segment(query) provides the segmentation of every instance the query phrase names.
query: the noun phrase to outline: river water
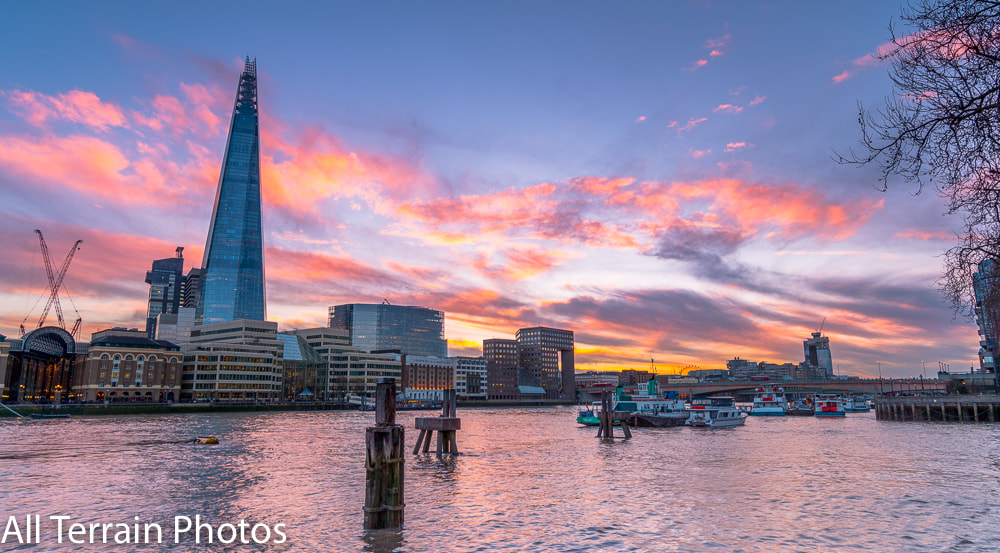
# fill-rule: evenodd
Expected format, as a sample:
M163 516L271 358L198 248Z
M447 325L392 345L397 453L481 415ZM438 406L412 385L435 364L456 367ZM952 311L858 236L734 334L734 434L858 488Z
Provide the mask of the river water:
M731 429L636 429L632 440L597 440L596 429L577 426L573 407L555 408L462 409L458 445L463 455L439 460L433 455L409 455L416 437L412 418L433 413L400 412L397 420L407 428L405 528L367 533L362 529L364 493L364 428L374 423L372 413L348 412L118 416L39 421L0 420L0 524L17 515L23 533L25 514L41 515L40 544L18 545L12 534L0 551L267 551L398 552L534 551L541 552L698 551L791 552L795 551L946 552L998 551L1000 543L1000 425L904 423L875 420L873 413L851 414L842 419L751 417L745 426ZM49 516L68 516L66 524L154 523L162 526L162 543L133 545L97 543L57 543L56 523ZM196 517L215 526L243 521L280 528L287 537L280 544L275 532L265 544L209 544L195 542L190 531L174 544L174 517ZM200 435L218 436L220 446L199 446L178 442Z

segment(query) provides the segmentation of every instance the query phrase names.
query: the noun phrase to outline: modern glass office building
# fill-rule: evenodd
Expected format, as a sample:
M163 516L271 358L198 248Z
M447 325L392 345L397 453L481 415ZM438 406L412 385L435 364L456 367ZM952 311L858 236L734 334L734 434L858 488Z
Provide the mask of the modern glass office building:
M155 338L157 334L157 321L160 314L176 314L182 302L183 266L182 247L177 247L175 257L157 260L153 261L151 270L147 271L145 282L150 285L147 313L146 330L147 337Z
M396 306L385 303L381 304L346 304L329 307L330 328L348 330L350 337L351 345L367 351L390 350L399 350L402 354L413 355L447 357L447 343L444 333L444 312L423 307L405 306Z
M199 318L202 323L213 323L241 319L264 320L266 315L261 218L261 197L256 62L247 58L244 70L241 74L236 98L203 260L200 284Z

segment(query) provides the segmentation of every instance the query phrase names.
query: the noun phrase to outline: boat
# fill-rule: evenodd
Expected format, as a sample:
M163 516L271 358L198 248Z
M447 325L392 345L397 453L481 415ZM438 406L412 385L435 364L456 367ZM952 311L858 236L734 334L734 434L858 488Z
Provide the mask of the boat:
M815 416L826 417L840 417L845 416L844 403L843 399L839 396L835 394L819 394L814 397L815 412Z
M814 416L815 412L814 408L809 399L800 399L797 401L791 402L786 410L786 416Z
M688 418L685 423L687 426L711 428L736 426L745 424L745 414L735 406L734 397L709 397L707 398L697 398L692 400Z
M594 402L588 409L580 410L577 419L577 423L586 426L600 426L600 421L599 414L601 402Z
M756 416L782 416L786 415L786 409L787 401L782 387L778 386L763 386L757 388L751 409L750 414Z
M675 391L658 392L656 380L652 380L635 394L625 394L622 387L618 388L612 402L612 409L615 413L627 415L630 423L634 426L663 427L683 425L688 417L685 407L685 403L680 394ZM587 426L598 426L600 422L599 414L602 402L594 402L588 409L578 412L577 423Z
M854 397L849 397L844 400L844 412L868 412L870 408L868 401L864 398L860 396L852 396Z

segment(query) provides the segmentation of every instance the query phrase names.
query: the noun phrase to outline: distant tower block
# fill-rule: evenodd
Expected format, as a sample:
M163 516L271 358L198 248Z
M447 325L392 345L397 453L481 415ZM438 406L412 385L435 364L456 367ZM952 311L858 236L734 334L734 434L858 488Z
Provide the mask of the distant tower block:
M423 417L415 419L415 426L420 432L412 454L420 453L421 445L424 453L428 452L431 444L433 432L437 430L438 436L436 453L439 458L445 453L455 455L459 454L456 439L456 431L460 429L461 421L456 414L456 404L457 398L455 389L446 389L444 393L444 398L442 404L442 415L438 417Z

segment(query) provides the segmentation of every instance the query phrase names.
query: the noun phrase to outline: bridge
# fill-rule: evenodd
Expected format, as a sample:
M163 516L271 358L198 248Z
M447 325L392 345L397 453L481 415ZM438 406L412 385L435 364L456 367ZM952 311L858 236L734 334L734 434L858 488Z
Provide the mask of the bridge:
M821 393L844 394L874 394L893 393L946 392L947 382L939 380L904 379L861 379L839 380L829 380L810 380L728 381L689 383L672 383L660 385L660 391L676 391L692 397L700 397L717 395L740 396L745 397L753 395L758 387L767 386L781 386L788 395L798 394L809 395ZM598 384L581 388L582 392L599 397L601 390L607 390L610 386Z

